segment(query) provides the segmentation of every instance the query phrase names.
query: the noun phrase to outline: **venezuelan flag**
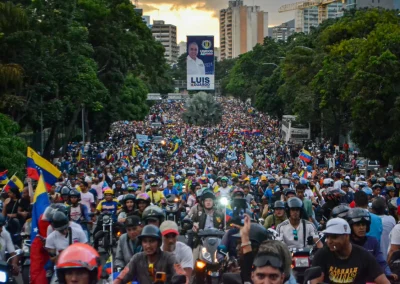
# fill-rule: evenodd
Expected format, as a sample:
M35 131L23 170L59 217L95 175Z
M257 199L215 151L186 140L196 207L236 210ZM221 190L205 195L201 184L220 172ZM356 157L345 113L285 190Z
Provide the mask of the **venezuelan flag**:
M172 153L172 155L176 155L179 151L179 143L177 143L179 142L175 143L175 145L174 149Z
M113 254L111 254L103 268L107 273L107 274L112 275L113 270L112 265L113 260L112 255Z
M307 163L311 161L312 158L311 153L304 149L303 149L299 157L302 160Z
M3 189L7 192L12 188L18 188L20 192L21 191L22 191L24 187L23 182L14 174L6 185Z
M38 226L41 215L43 214L45 210L50 204L50 202L45 183L44 178L42 173L39 178L38 184L33 198L33 202L31 229L31 241L33 242L38 232Z
M0 172L0 185L4 185L8 183L9 180L7 176L8 170L4 170L6 171Z
M42 174L45 182L48 189L57 182L57 179L61 176L61 172L55 166L45 159L36 153L32 148L28 147L27 150L27 175L34 180L38 180L41 173Z
M266 158L267 165L268 164L272 164L272 158L271 157L267 155Z
M303 178L307 178L308 176L308 175L307 171L304 171L304 170L300 172L299 176Z
M209 172L208 167L206 166L203 173L204 176L208 176Z

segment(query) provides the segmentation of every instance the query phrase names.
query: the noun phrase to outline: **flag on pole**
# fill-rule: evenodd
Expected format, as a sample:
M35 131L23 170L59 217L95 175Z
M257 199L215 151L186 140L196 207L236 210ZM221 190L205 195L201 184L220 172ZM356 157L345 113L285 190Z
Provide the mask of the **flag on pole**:
M111 254L106 263L104 266L104 270L106 271L108 275L112 275L113 271L113 266L112 268L113 261L112 254Z
M44 212L46 208L50 205L50 201L48 195L43 175L42 173L39 178L38 184L36 188L35 194L34 194L32 206L33 206L32 212L31 233L31 243L34 240L38 232L38 226L40 218L40 217Z
M4 170L6 171L0 172L0 185L4 185L8 183L9 180L7 176L8 170Z
M14 174L8 182L4 187L3 189L7 192L12 188L16 188L20 190L18 191L22 191L24 187L24 185L22 181Z
M252 168L253 167L252 165L254 161L253 160L246 151L245 156L245 162L248 168Z
M179 151L179 143L177 142L176 141L174 149L172 153L172 155L176 155Z
M309 163L310 162L312 158L311 153L304 149L303 149L299 157L301 160L307 163Z
M27 173L28 177L34 180L38 180L41 174L43 176L44 180L48 189L57 182L57 180L61 175L61 171L55 166L35 152L32 148L28 147L27 150Z

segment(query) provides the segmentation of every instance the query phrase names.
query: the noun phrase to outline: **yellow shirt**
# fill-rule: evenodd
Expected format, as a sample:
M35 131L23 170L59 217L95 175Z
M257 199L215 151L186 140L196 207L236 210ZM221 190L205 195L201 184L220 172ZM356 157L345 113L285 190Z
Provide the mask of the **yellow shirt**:
M150 199L153 204L157 204L160 203L161 199L164 199L165 198L163 193L162 191L158 191L154 193L154 192L151 191L151 190L146 193L149 195Z

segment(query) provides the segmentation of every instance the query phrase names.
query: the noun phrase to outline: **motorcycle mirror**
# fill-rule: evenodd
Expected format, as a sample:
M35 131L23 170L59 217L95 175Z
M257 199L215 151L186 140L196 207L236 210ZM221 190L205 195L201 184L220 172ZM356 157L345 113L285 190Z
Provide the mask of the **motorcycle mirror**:
M227 247L224 245L219 245L217 248L217 252L225 256L227 255Z
M264 225L265 221L263 218L260 218L258 219L260 224L263 225Z
M306 270L304 274L304 279L303 283L305 284L309 282L308 281L318 278L322 275L322 268L318 266L314 267L312 267Z

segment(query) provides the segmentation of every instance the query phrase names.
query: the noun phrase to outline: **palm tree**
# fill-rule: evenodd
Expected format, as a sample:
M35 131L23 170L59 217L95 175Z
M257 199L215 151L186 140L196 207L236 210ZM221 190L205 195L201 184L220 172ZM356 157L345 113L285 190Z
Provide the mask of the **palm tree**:
M218 124L222 119L222 106L217 102L215 100L213 96L204 92L199 92L192 97L188 102L186 106L186 110L183 114L183 119L186 123L200 126L213 125Z

